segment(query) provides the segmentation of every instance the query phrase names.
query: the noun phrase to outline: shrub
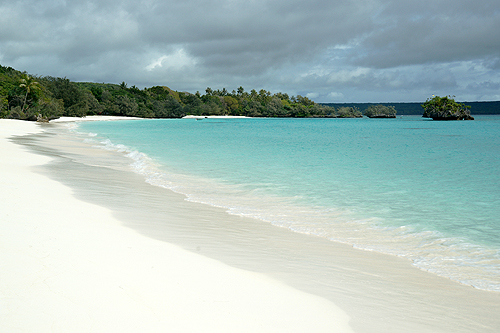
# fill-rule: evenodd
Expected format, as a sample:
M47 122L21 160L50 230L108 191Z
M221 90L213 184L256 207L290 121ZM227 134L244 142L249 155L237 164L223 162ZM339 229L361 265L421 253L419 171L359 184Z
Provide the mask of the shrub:
M364 112L365 116L372 118L395 118L397 112L394 106L385 106L380 104L378 105L370 105Z

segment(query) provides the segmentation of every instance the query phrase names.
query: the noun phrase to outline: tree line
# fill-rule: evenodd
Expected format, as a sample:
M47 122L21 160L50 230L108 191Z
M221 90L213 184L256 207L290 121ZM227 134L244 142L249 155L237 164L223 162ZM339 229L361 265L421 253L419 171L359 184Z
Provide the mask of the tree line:
M180 118L186 115L206 116L213 115L247 116L252 117L363 117L358 108L345 106L337 108L319 104L302 95L290 96L285 93L272 93L263 89L246 91L242 86L232 91L207 88L204 94L175 91L165 86L156 86L140 89L135 86L129 87L124 81L120 84L90 83L73 82L66 78L46 76L32 76L9 67L0 66L0 117L31 120L42 119L52 119L62 116L70 116L83 117L89 115L133 116L147 118Z

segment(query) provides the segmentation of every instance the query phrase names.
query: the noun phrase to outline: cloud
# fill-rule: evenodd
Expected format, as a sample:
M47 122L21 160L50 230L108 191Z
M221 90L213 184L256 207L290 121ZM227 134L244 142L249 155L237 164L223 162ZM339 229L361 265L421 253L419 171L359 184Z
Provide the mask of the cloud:
M500 35L494 32L500 30L500 14L498 1L490 0L484 0L473 2L463 0L451 1L404 1L388 1L385 8L375 20L380 22L378 27L364 39L358 53L352 59L352 63L365 66L381 68L390 68L398 66L421 64L444 63L458 61L466 61L483 57L500 57Z
M167 85L176 90L191 91L204 91L206 87L234 89L239 86L313 96L316 101L328 101L332 98L360 101L377 98L381 101L400 99L422 101L437 90L453 95L490 99L498 94L494 87L500 70L500 5L497 0L480 0L473 2L462 0L309 0L250 0L246 1L220 0L209 2L198 0L175 1L169 0L111 0L107 1L73 0L4 0L0 5L0 64L40 75L65 76L73 80L104 82L127 82L138 86Z
M342 93L336 92L330 92L328 95L328 97L334 102L341 100L340 101L344 100L344 95Z
M159 68L177 70L183 70L187 67L191 67L196 65L197 61L186 53L183 48L180 48L168 55L164 55L155 60L145 67L147 71L152 71Z
M317 98L318 96L319 98L319 93L315 92L310 92L312 93L308 93L307 92L306 97L313 100Z

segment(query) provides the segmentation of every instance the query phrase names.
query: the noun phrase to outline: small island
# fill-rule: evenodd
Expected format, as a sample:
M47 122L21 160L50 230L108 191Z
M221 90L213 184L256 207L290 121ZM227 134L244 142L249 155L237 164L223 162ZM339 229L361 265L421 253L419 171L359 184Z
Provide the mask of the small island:
M397 112L394 106L385 106L380 104L378 105L371 105L364 111L364 115L370 118L396 118L396 114Z
M423 117L427 118L431 118L434 120L474 120L470 113L470 106L466 105L462 103L458 103L450 96L441 97L439 96L434 96L433 98L429 98L422 106L424 108L424 112Z

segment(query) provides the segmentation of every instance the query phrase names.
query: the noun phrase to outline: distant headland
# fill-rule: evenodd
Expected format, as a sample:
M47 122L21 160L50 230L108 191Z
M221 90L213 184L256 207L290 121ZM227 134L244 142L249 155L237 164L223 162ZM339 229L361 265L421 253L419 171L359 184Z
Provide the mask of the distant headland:
M370 106L376 104L380 104L386 106L394 106L397 111L397 115L422 115L424 111L422 107L422 102L395 102L391 103L321 103L324 105L331 106L336 108L343 107L354 107L358 109L363 113ZM500 101L487 101L481 102L475 101L477 102L464 102L464 104L471 106L470 110L471 114L478 115L483 115L500 114Z

